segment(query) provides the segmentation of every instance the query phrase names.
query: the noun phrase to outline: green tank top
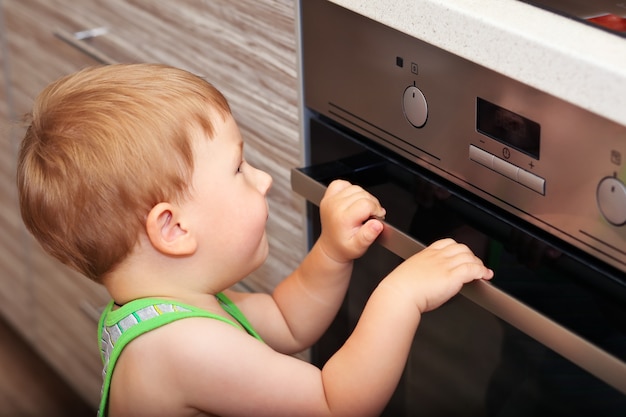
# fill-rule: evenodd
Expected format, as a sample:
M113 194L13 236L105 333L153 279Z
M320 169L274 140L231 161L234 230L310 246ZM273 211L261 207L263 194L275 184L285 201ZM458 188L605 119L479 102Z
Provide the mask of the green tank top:
M154 298L149 298L134 300L113 311L114 304L113 300L109 302L101 316L98 327L98 338L100 351L103 364L103 383L98 416L103 417L107 415L108 396L110 389L111 378L116 362L125 346L135 338L159 327L177 320L192 317L204 317L219 320L232 325L238 328L242 327L251 335L261 341L261 337L256 332L243 314L231 300L220 292L216 297L224 310L234 318L236 322L197 307L174 301Z

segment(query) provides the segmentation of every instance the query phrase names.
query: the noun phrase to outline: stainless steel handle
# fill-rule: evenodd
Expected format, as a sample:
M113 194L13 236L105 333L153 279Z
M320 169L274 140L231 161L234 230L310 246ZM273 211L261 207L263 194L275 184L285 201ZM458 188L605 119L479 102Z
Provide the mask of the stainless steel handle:
M476 281L463 287L461 294L475 303L538 341L620 391L626 395L626 364L623 362L512 297L485 281ZM424 244L412 238L386 222L384 229L377 242L404 260L425 248ZM326 189L325 185L307 175L295 167L291 172L291 185L293 190L318 207Z
M107 55L86 42L85 41L92 38L106 34L109 31L105 28L96 28L88 30L72 33L68 32L62 29L57 29L53 32L55 36L69 45L102 64L113 64L117 62Z
M384 229L376 242L402 258L405 259L420 251L427 246L407 235L398 229L387 223L385 223ZM291 174L291 185L293 190L312 203L319 206L321 200L326 190L326 186L297 169L292 169Z

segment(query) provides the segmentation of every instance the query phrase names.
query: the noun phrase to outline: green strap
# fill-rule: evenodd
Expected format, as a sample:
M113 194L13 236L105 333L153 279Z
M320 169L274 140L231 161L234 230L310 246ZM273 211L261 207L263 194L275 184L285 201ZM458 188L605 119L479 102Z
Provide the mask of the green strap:
M134 300L113 311L114 302L110 301L100 318L98 328L98 339L102 361L104 365L100 407L98 413L98 417L105 417L107 412L108 397L113 370L118 359L125 346L131 341L140 335L177 320L193 317L204 317L218 320L239 328L243 327L250 335L261 341L263 340L252 327L248 320L233 302L221 292L216 296L223 309L235 319L239 324L227 318L193 306L169 300L149 298Z
M242 325L247 332L254 337L262 341L262 339L258 333L254 329L242 312L239 309L226 295L222 293L218 293L216 297L220 303L223 309L234 318L238 323Z

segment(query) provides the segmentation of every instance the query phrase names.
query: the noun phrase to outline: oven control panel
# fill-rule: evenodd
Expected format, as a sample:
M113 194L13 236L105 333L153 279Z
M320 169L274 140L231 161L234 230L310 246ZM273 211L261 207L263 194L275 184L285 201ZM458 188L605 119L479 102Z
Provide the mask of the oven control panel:
M302 1L302 59L304 102L306 108L321 114L375 141L390 150L508 211L626 273L626 127L571 104L326 1Z

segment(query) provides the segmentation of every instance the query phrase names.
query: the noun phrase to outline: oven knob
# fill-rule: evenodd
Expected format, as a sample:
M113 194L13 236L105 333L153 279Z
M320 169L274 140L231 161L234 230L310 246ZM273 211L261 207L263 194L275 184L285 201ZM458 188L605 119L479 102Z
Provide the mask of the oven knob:
M601 213L608 222L616 226L621 226L626 224L626 186L618 179L614 177L607 177L602 179L597 189L597 203Z
M417 128L420 128L424 126L426 122L428 114L427 103L423 94L416 86L410 86L404 91L403 102L403 110L406 118L410 124Z

